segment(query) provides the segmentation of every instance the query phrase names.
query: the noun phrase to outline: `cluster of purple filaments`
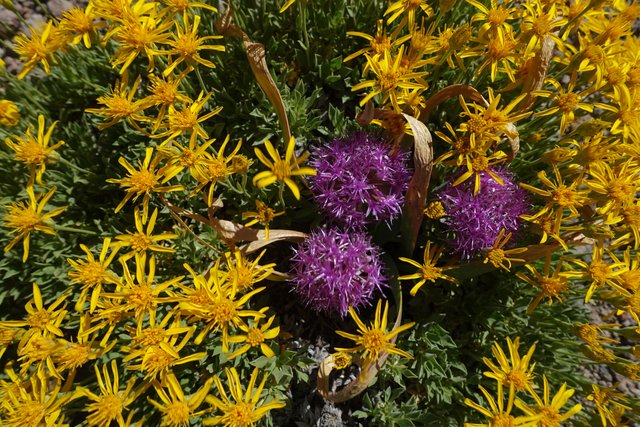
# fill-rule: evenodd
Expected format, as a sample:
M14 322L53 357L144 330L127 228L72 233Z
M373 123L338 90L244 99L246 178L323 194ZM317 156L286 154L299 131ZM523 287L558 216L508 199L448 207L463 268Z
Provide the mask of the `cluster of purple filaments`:
M474 179L469 179L455 187L450 183L436 195L446 211L445 226L454 235L450 244L453 250L464 259L469 259L475 256L483 249L492 247L501 230L505 229L506 233L515 232L519 229L522 221L519 216L528 212L529 206L526 191L515 182L513 174L503 169L491 170L504 181L504 186L497 182L486 172L481 172L481 188L474 197Z
M400 215L410 177L410 173L407 167L409 152L399 150L394 154L390 153L390 146L381 136L360 132L344 138L336 138L327 146L318 148L313 155L310 163L317 173L309 182L316 203L324 214L338 224L350 228L360 229L372 222L379 223L385 221L391 221Z
M370 237L365 233L358 231L345 232L335 228L323 228L312 232L297 248L292 259L292 281L296 292L306 305L318 312L329 314L336 313L343 317L347 314L349 306L356 308L369 304L375 291L387 286L379 257L379 249L371 243Z

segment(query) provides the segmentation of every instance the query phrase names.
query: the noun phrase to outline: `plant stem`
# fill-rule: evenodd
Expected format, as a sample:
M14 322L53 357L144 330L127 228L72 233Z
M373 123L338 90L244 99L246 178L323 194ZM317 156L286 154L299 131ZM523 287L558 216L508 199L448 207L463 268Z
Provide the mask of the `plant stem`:
M70 232L75 233L85 234L92 235L96 235L99 234L93 231L80 229L79 228L71 227L56 225L55 227L56 231Z

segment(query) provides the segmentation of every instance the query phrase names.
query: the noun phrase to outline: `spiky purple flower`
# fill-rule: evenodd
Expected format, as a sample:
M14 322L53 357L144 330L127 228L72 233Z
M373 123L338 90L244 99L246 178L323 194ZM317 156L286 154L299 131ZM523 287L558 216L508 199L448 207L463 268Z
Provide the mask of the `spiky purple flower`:
M336 228L322 228L314 231L298 246L292 259L292 280L296 292L304 303L316 311L327 313L337 313L344 317L348 311L349 306L356 308L369 304L374 292L386 286L386 279L383 274L378 247L372 244L369 235L358 231L342 231Z
M347 137L334 139L329 145L319 148L314 152L310 164L318 173L309 180L315 201L324 214L339 224L351 228L362 228L369 222L391 221L400 215L404 201L404 194L407 189L410 175L407 165L409 153L400 150L394 154L390 154L391 148L382 136L359 132Z
M485 248L491 247L502 228L507 232L517 232L522 222L520 215L525 214L529 207L526 191L515 182L513 174L503 169L492 170L504 181L504 185L500 185L486 171L481 173L481 188L474 197L474 180L470 179L455 187L449 183L437 196L443 205L446 213L445 224L448 229L454 236L451 244L455 252L465 259L471 258Z

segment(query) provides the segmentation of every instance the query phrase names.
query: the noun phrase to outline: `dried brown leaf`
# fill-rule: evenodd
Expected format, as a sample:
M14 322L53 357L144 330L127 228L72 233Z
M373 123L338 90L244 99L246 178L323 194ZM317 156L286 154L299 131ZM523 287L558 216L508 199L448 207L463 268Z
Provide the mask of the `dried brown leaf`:
M432 137L426 125L413 117L406 114L402 114L412 128L414 139L414 173L408 187L404 214L408 224L408 234L410 249L414 248L424 215L423 211L425 205L433 164L433 160Z

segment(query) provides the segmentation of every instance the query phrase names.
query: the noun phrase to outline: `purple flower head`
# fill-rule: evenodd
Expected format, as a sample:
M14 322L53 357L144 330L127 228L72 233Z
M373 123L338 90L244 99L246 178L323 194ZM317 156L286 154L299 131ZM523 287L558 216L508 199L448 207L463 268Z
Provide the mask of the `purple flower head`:
M486 172L480 173L481 187L474 197L474 180L470 179L457 186L451 185L453 179L437 196L443 205L446 213L445 224L449 231L455 234L451 244L455 252L465 259L471 258L485 248L492 247L502 228L508 233L518 231L522 221L519 216L527 212L529 205L527 197L527 192L514 182L514 175L503 169L491 170L504 180L504 185L500 185Z
M338 313L343 317L347 314L349 306L356 308L369 304L374 292L387 285L382 271L378 247L372 244L369 235L358 231L343 231L333 228L315 230L298 246L292 259L292 280L296 292L303 301L315 311L329 313Z
M310 165L318 172L309 182L316 203L327 216L339 224L351 228L362 228L369 222L391 221L400 215L404 201L404 194L407 189L410 175L407 165L409 152L399 151L394 154L390 154L390 145L380 136L363 132L359 132L347 137L334 139L328 146L321 147L314 151Z

